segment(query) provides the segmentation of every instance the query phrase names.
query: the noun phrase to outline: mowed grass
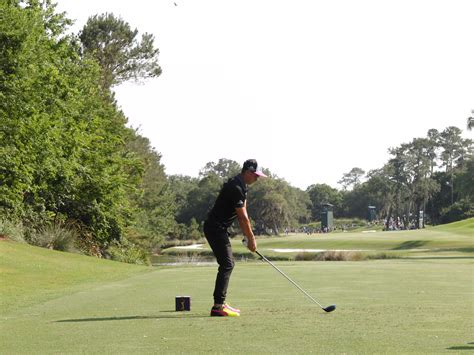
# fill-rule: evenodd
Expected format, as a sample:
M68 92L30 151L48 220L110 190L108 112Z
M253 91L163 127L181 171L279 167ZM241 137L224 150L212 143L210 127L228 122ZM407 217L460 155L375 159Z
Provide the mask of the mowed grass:
M97 286L102 283L127 278L135 274L151 271L148 267L127 264L67 253L40 248L25 244L20 244L13 242L0 240L0 315L20 307L23 307L45 301L58 296Z
M466 220L442 226L430 227L420 230L394 231L378 231L372 232L370 228L365 231L357 232L317 234L301 234L270 238L258 239L258 249L270 256L280 256L284 255L293 256L298 253L279 253L272 250L277 249L312 249L335 250L359 250L368 255L382 252L401 257L469 257L474 254L474 217ZM242 252L246 251L239 240L234 240L234 250Z
M1 296L0 327L0 353L10 354L77 353L156 353L319 353L323 354L438 353L458 353L463 350L474 350L474 274L472 254L451 258L442 257L346 262L275 262L278 266L324 305L337 304L336 312L325 313L267 264L257 261L238 263L232 277L228 300L243 310L240 318L209 318L209 312L216 269L216 265L146 268L46 250L9 242L0 242ZM174 298L177 294L192 296L192 312L174 312ZM457 233L451 236L456 247L467 237L472 239L472 234ZM414 231L412 240L422 240L424 231ZM286 248L295 247L287 243Z

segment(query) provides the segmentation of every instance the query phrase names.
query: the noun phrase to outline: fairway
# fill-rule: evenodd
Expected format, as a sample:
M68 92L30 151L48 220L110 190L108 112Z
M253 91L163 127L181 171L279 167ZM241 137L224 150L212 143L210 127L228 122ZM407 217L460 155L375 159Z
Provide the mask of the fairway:
M117 281L113 281L31 306L19 308L1 317L0 341L3 353L227 353L347 353L351 354L382 353L456 353L460 350L473 350L473 264L470 258L459 259L387 260L356 262L280 262L279 266L325 305L337 303L337 311L327 314L309 301L269 266L260 262L238 263L234 271L229 294L229 302L243 309L241 318L212 318L208 316L215 271L215 266L186 266L170 268L159 268ZM190 295L192 299L192 312L180 313L174 312L174 299L175 295Z

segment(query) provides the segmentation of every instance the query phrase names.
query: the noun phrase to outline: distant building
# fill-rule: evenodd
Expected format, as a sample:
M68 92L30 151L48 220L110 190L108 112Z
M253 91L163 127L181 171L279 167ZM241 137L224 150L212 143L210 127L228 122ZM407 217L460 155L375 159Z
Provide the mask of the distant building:
M322 206L321 219L321 227L323 231L328 231L328 232L332 230L334 225L333 214L333 205L328 203L325 203L320 206Z

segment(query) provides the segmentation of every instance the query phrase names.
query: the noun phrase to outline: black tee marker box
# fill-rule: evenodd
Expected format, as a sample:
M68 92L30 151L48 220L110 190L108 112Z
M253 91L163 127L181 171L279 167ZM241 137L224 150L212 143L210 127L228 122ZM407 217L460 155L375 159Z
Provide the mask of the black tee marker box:
M190 311L191 305L191 297L189 296L176 296L175 299L175 310L178 311Z

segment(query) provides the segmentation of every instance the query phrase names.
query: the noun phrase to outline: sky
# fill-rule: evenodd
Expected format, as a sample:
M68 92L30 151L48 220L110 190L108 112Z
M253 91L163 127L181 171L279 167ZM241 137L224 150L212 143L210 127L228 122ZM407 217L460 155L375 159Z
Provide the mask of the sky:
M59 0L57 9L76 21L70 30L77 34L90 16L107 12L120 17L141 33L152 33L160 53L159 61L163 71L161 76L139 84L128 82L114 88L119 105L129 120L129 124L150 140L153 147L161 154L166 173L197 176L206 163L224 158L241 162L254 157L260 165L296 187L305 189L312 184L326 183L338 189L341 176L356 166L366 171L381 168L390 158L388 149L424 136L430 128L442 130L451 125L462 128L464 138L474 138L474 133L466 130L466 120L474 106L474 54L472 20L474 0L400 0L394 1L354 0L134 0Z

